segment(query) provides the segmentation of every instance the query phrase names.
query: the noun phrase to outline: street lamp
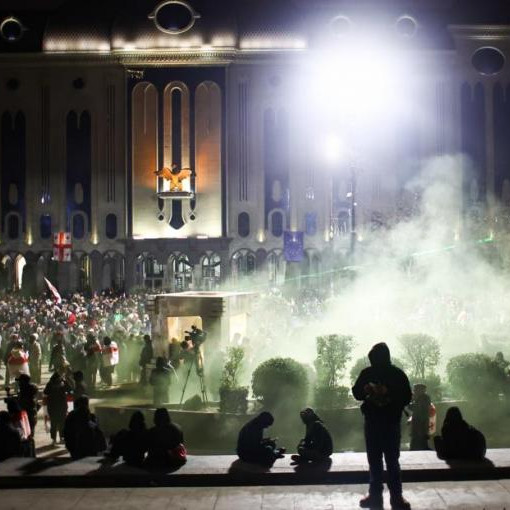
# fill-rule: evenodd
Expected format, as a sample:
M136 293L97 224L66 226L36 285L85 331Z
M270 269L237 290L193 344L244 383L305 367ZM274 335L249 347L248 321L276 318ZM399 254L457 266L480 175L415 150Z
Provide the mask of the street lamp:
M343 41L341 48L337 47L325 49L312 56L307 73L307 84L304 90L316 133L321 137L322 154L326 162L337 167L340 161L348 165L349 171L350 188L347 195L350 205L350 252L354 254L356 243L356 226L357 161L359 157L357 148L362 138L370 139L385 135L389 126L389 118L398 113L400 107L405 108L402 93L403 89L398 54L384 43L372 44L351 39L349 42ZM324 129L330 133L324 137Z

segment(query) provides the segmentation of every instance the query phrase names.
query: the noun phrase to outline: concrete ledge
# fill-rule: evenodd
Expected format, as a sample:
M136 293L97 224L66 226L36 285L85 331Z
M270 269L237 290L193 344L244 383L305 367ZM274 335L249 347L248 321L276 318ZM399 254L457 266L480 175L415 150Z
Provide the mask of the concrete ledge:
M130 467L121 462L112 463L103 458L92 457L76 461L64 458L36 459L16 458L0 463L0 488L40 488L44 487L59 488L178 486L221 486L326 484L368 483L368 467L365 454L349 452L334 454L330 464L313 466L291 466L289 456L280 460L269 470L241 462L234 456L189 456L187 464L174 472L156 472ZM402 452L401 460L403 482L419 482L465 480L485 480L510 478L510 449L489 449L485 462L458 462L452 465L438 459L434 452Z

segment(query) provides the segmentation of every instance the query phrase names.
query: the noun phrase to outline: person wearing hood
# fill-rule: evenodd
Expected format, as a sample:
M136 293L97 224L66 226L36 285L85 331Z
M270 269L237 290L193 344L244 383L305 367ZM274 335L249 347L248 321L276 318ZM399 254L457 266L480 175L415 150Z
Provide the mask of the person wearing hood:
M485 458L486 450L486 440L483 434L465 421L459 408L454 406L447 410L441 431L441 436L434 437L434 442L437 454L440 459L453 460L461 459L468 460L480 461Z
M277 458L284 458L285 448L276 448L276 439L264 438L264 429L270 427L274 422L274 418L271 413L264 411L251 420L243 426L239 433L237 445L237 454L242 461L255 464L261 465L265 467L271 467Z
M297 463L316 462L321 462L327 460L331 455L333 451L333 444L331 436L329 432L319 417L312 408L307 408L300 412L300 417L306 427L306 435L300 442L297 449L298 454L291 456L292 461Z
M360 507L365 508L383 508L383 456L386 463L388 475L387 483L390 494L390 501L392 509L399 510L407 510L411 508L409 503L403 498L399 464L402 412L412 399L412 392L408 378L403 371L391 363L390 350L384 342L374 345L369 353L370 366L361 371L352 389L353 394L356 399L363 402L361 408L365 420L364 429L366 446L370 475L369 494L360 501Z

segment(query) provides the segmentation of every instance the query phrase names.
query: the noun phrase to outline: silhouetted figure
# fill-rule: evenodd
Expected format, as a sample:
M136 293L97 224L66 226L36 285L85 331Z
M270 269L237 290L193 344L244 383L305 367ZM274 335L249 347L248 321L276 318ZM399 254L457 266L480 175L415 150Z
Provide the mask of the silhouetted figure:
M413 398L410 407L412 412L411 425L411 433L410 450L428 450L429 428L431 401L430 397L426 392L426 385L422 384L415 384L413 387Z
M485 458L486 450L486 441L484 435L478 430L467 423L463 418L461 412L458 407L450 407L447 411L441 431L441 436L434 437L434 442L437 454L439 458L448 460L452 459L477 460L481 460Z
M21 374L18 378L19 389L18 396L18 401L21 408L26 411L31 430L31 437L33 437L35 433L35 429L37 421L37 413L39 408L38 399L38 387L31 382L31 377L25 374Z
M129 465L141 467L148 449L148 431L146 427L145 419L143 413L139 411L135 411L131 417L128 430L124 429L118 432L112 439L112 447L110 456L116 459L120 456Z
M153 349L151 337L148 335L144 335L143 340L144 338L144 344L140 356L139 364L141 371L140 380L140 384L145 385L147 384L147 365L152 361L153 355Z
M75 401L79 398L87 394L87 387L84 381L84 373L79 370L73 373L74 388L73 389L73 400Z
M276 447L276 440L264 437L264 429L269 427L274 423L274 419L271 413L267 412L262 412L243 426L239 433L237 445L237 454L242 461L261 465L267 467L272 466L277 458L283 458L285 449Z
M106 336L103 340L104 347L102 349L102 357L101 372L104 383L108 386L113 386L113 375L115 368L119 362L119 349L117 343L109 338L111 337Z
M292 460L297 463L314 462L320 462L329 458L333 452L333 444L331 436L329 432L317 414L311 408L307 408L300 412L300 416L306 427L306 433L305 438L301 440L297 448L298 454L290 456Z
M352 390L355 398L363 402L361 408L365 421L364 431L370 474L369 495L360 501L360 507L365 508L382 508L383 476L383 455L386 463L388 474L388 486L390 493L390 501L393 509L410 509L410 504L402 497L402 487L399 462L401 429L401 418L404 407L410 403L412 396L409 380L403 371L391 363L389 347L384 343L377 343L368 354L371 366L362 370Z
M86 337L86 342L85 346L86 358L85 382L89 391L93 391L95 389L97 377L97 373L101 363L101 345L94 335L95 334L90 333Z
M0 461L13 457L22 457L21 437L20 433L11 423L10 417L8 411L0 411Z
M34 333L29 336L29 345L28 349L29 357L29 369L32 381L36 384L41 384L42 352L41 345L38 340L38 333Z
M27 413L21 407L18 401L15 397L6 398L7 409L12 427L17 430L20 436L21 456L26 457L35 457L35 445L32 437L32 433Z
M61 376L59 372L54 372L43 391L46 396L47 408L50 421L50 435L54 446L57 440L57 432L59 433L60 441L63 442L64 434L64 425L67 414L67 395L71 390L69 385Z
M95 415L90 412L88 397L82 396L75 401L73 411L70 412L65 421L64 432L65 444L70 454L72 459L78 459L90 456L95 456L107 449L104 435L97 423Z
M169 468L178 467L186 462L186 450L184 444L183 432L179 426L171 421L171 418L166 408L157 408L154 414L154 426L149 430L148 437L148 448L147 465L152 467Z
M158 357L156 360L156 367L151 372L149 381L153 388L153 401L155 406L159 406L169 401L169 392L171 372L169 367L163 357Z

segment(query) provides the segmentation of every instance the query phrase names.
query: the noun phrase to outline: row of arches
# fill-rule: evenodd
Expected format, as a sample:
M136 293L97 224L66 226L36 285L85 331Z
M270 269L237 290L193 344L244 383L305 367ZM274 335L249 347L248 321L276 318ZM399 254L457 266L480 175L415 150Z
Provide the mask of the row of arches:
M273 251L241 249L233 253L228 260L223 260L217 252L205 252L199 259L198 264L194 264L186 253L176 252L163 261L151 252L140 253L134 260L134 267L126 267L125 257L118 252L110 251L103 254L96 252L88 253L75 251L70 262L66 266L66 288L71 291L87 292L109 289L119 290L125 288L126 271L134 271L132 282L136 288L144 288L154 291L164 290L174 292L190 290L214 290L219 288L221 282L229 276L232 284L239 284L256 275L258 282L264 282L271 286L283 285L288 276L288 270L283 251L279 249ZM38 254L0 254L0 288L11 290L23 290L30 294L37 294L46 290L45 277L57 284L61 276L50 252ZM299 269L299 275L306 276L320 275L321 259L317 252L307 251Z

